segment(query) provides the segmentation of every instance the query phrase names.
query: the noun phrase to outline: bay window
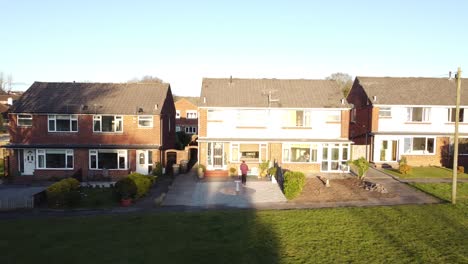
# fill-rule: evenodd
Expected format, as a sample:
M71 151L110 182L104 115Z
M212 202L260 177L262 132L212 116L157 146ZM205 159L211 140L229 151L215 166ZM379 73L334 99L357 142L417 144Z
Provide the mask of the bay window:
M77 132L78 130L78 119L77 115L48 115L48 131L51 132Z
M73 169L73 150L67 149L38 149L36 151L37 159L36 157L37 165L37 169Z
M431 137L414 137L412 138L404 138L404 151L405 153L424 154L434 154L435 146L435 138Z
M127 150L115 150L109 149L111 150L89 150L89 165L90 169L117 169L122 170L127 168Z
M317 162L318 149L318 145L316 144L283 144L283 162L288 162L292 163L296 162L301 163L305 162L308 163L313 162Z

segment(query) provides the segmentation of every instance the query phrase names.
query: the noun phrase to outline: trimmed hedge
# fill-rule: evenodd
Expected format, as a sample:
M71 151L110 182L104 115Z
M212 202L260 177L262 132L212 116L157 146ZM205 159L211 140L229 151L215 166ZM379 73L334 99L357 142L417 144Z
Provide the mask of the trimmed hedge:
M293 199L299 195L302 191L305 184L305 177L304 173L295 171L287 171L284 175L284 191L285 197L289 200Z
M137 199L146 195L149 191L149 190L155 181L156 177L155 176L151 176L145 175L138 173L134 172L136 173L132 173L127 176L129 179L133 180L137 187L137 193L135 197Z
M55 207L70 206L74 206L78 204L81 198L79 191L80 186L80 182L73 178L66 178L49 186L46 190L47 199L49 206Z

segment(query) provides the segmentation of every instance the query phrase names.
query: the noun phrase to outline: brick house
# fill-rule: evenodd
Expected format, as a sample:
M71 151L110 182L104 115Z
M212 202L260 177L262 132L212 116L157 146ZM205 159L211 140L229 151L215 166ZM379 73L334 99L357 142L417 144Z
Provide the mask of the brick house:
M258 174L259 164L263 161L278 161L284 168L309 172L348 172L348 167L345 163L349 160L351 143L348 139L349 112L350 106L346 103L336 82L324 80L290 80L268 79L220 79L204 78L202 86L199 108L199 163L207 166L206 175L226 175L231 167L238 168L242 160L246 161L251 170L250 174Z
M170 85L161 83L61 83L35 82L12 107L10 113L10 143L6 146L9 150L9 172L23 179L36 180L77 175L89 180L104 177L118 178L133 171L148 174L155 162L163 162L162 152L166 149L174 147L175 129L175 110Z
M188 97L174 96L176 112L176 132L183 131L188 134L198 134L198 107L199 97Z
M404 78L382 77L356 77L347 99L354 107L351 111L349 138L354 141L356 145L368 145L367 159L379 165L386 164L393 166L405 155L408 163L415 166L424 165L450 166L450 156L453 139L455 116L456 86L456 80L444 78ZM468 154L468 115L464 116L464 109L468 107L468 96L462 92L460 118L460 159L466 164L466 158Z

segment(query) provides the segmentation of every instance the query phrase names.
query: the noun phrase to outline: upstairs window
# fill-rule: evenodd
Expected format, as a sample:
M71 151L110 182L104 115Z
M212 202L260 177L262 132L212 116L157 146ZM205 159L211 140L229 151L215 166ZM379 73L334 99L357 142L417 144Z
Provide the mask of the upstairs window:
M351 111L351 116L350 120L351 119L350 121L352 122L356 122L356 108L352 108Z
M138 116L138 127L143 128L152 128L153 126L153 116Z
M17 116L17 125L19 126L23 126L27 127L32 126L32 115L26 114L21 114Z
M391 108L389 107L381 107L379 110L379 117L382 118L390 118L391 116Z
M123 117L121 116L111 116L99 115L95 115L93 118L94 123L93 126L93 131L96 132L123 132Z
M287 127L310 127L310 111L300 110L290 110L285 112L283 121L283 125Z
M455 122L456 118L456 108L449 108L448 111L448 122ZM460 108L459 111L459 122L464 122L464 108Z
M339 111L329 111L327 114L326 122L340 122L341 120L341 112Z
M48 131L51 132L77 132L78 130L78 119L77 115L48 115Z
M416 107L410 107L412 108L407 108L407 121L412 122L428 122L430 119L430 108Z
M196 119L198 118L197 113L197 111L195 110L187 110L186 113L186 118L189 119Z
M180 114L181 116L180 111L180 110L176 110L176 119L180 119Z
M266 126L266 123L268 120L267 112L264 110L250 110L244 109L246 110L238 110L237 113L237 126L244 127L262 127Z

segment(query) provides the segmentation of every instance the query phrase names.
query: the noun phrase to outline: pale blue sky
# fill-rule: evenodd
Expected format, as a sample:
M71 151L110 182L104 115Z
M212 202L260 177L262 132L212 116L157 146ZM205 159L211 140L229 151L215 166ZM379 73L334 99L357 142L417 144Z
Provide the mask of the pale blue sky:
M441 77L461 66L468 76L468 1L441 0L413 1L253 1L94 1L0 0L2 24L0 43L0 71L13 74L13 80L27 85L17 85L16 89L26 89L33 81L73 81L122 82L145 75L154 75L170 83L175 94L184 95L199 95L202 77L286 78L321 79L335 72L344 72L354 76L408 76Z

